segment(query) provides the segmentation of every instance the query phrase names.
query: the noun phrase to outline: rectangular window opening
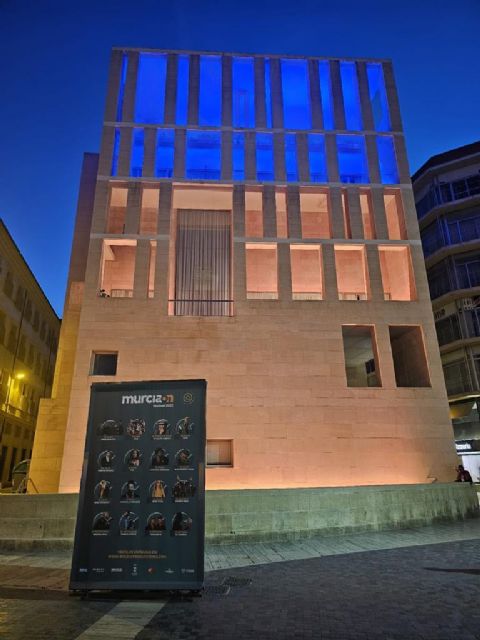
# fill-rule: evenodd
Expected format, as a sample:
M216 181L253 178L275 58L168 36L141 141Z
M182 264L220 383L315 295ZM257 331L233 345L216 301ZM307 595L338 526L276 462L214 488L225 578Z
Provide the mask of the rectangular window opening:
M393 136L377 136L377 147L381 182L384 184L399 184L399 177Z
M234 57L232 64L232 74L233 88L232 93L233 127L253 128L255 125L255 102L254 79L254 60L250 57Z
M162 178L170 178L173 176L174 164L174 129L160 129L157 131L155 157L155 176Z
M271 133L256 133L256 160L257 180L261 182L269 181L273 181L275 177L274 170L273 138Z
M286 190L281 188L277 188L275 194L276 212L276 216L277 238L288 238L288 220L287 211Z
M407 238L403 206L402 199L400 191L397 189L395 190L385 190L384 195L384 201L386 216L388 235L389 240L403 240Z
M369 90L369 98L374 121L375 130L380 131L390 131L391 127L387 96L386 91L382 63L367 63L366 67Z
M161 124L164 122L166 75L167 59L165 54L140 53L139 56L134 121L138 123Z
M331 219L328 192L301 188L299 196L300 200L300 208L301 222L302 238L319 238L326 239L332 237Z
M321 300L323 296L323 279L322 270L321 247L318 245L299 245L295 244L290 246L291 271L292 289L292 298L295 300Z
M370 190L361 190L359 195L362 218L363 230L365 239L375 239L376 235L374 222L372 201L371 194Z
M319 77L321 97L324 129L329 130L334 130L334 116L332 92L330 69L330 61L319 61Z
M383 246L378 246L382 281L385 300L406 301L410 301L415 299L415 286L412 266L411 261L410 250L408 246Z
M231 247L232 243L231 226L231 211L209 210L189 210L179 209L176 213L175 287L174 315L185 316L233 316L233 302L231 296L232 286Z
M344 183L368 183L369 181L367 157L366 154L365 140L364 136L356 135L337 135L337 150L340 181Z
M375 336L374 327L369 326L344 325L342 329L343 344L344 350L346 375L348 387L382 387L381 382Z
M221 176L221 133L217 131L209 131L187 130L186 169L186 177L191 179L218 180Z
M199 124L205 126L217 126L221 125L222 113L222 63L221 56L211 55L200 55L199 94Z
M140 234L157 234L157 227L160 189L156 188L152 188L144 187L142 193L140 219L140 225L139 230Z
M335 245L334 247L338 294L340 300L368 300L368 276L365 249L364 245Z
M135 128L133 131L133 136L131 156L131 160L130 175L134 177L142 177L144 154L144 130Z
M390 326L389 329L391 348L395 374L395 378L397 387L430 387L430 379L423 336L421 326Z
M285 156L286 178L288 182L298 182L298 170L296 140L296 134L285 134Z
M136 247L136 240L104 240L102 257L99 292L99 297L126 298L133 298Z
M92 355L90 375L107 376L116 376L117 370L118 352L109 352L105 353L97 352L93 352Z
M233 467L233 440L208 439L206 449L206 466L210 468L227 467Z
M108 211L106 232L110 234L123 234L125 230L125 223L127 204L128 192L128 188L113 187L111 190Z
M263 201L261 189L247 189L245 191L245 236L249 238L263 238L264 234L263 223Z
M323 183L328 181L325 147L324 136L321 134L308 134L308 154L309 162L310 182L316 182Z
M309 88L308 65L307 60L301 59L281 59L281 66L282 89L283 101L284 128L300 130L311 129L310 92Z
M248 243L245 245L246 251L246 273L247 299L278 299L277 252L277 245L268 243Z
M356 63L348 61L340 61L340 73L342 89L346 129L359 131L363 128L362 121L357 74L356 69Z

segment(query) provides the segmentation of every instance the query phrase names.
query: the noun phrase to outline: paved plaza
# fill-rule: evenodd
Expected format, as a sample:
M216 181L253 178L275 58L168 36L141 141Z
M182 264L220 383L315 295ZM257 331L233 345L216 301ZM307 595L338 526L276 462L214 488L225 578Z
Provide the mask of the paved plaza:
M480 524L478 520L422 528L331 537L321 537L291 542L208 547L205 558L207 573L205 594L199 598L160 597L125 594L86 600L68 594L67 588L70 557L68 552L26 554L0 553L0 638L7 640L79 640L108 639L133 640L259 639L392 640L480 640Z

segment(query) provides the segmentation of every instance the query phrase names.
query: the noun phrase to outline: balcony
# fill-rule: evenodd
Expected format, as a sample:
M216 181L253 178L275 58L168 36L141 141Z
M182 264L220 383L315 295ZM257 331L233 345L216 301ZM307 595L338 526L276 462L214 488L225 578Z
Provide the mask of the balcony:
M416 205L418 219L422 219L425 216L434 208L438 206L477 195L480 195L480 174L475 174L466 178L450 182L432 186L430 190Z

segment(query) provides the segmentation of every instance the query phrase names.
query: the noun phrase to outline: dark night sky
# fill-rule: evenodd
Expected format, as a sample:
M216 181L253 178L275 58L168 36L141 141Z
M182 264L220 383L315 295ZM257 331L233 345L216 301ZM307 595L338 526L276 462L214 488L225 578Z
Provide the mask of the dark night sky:
M480 0L361 0L297 0L286 3L281 0L242 0L238 2L211 0L0 0L0 214L59 315L62 311L82 156L83 151L98 151L111 45L121 46L333 56L393 58L412 173L433 154L480 139Z

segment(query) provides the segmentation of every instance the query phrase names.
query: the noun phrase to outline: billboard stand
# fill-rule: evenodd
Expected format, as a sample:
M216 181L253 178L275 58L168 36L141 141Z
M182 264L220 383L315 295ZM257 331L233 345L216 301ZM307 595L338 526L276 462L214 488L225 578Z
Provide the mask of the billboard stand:
M188 591L199 594L204 584L205 479L205 434L206 380L201 380L96 383L92 386L70 582L70 589L84 597L97 590L150 591Z

